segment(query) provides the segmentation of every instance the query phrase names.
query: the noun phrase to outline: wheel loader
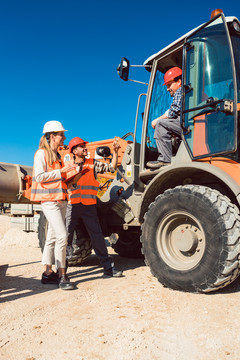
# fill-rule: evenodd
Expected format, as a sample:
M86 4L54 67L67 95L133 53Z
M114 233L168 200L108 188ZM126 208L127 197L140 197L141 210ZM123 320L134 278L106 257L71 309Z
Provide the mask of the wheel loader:
M240 23L236 17L226 17L221 10L213 12L210 20L187 33L146 60L143 66L149 74L149 82L146 94L141 94L138 101L134 132L119 138L121 149L117 172L113 177L106 175L100 187L102 191L98 199L98 211L104 235L108 237L115 251L121 255L130 257L143 256L153 275L165 286L175 290L206 293L218 290L233 282L239 276L240 260L240 146L239 142L240 106ZM173 138L173 156L170 164L154 170L147 168L147 162L158 158L158 153L151 122L167 109L170 101L162 84L164 73L170 68L175 66L182 68L182 101L181 118L182 134L181 138ZM28 203L27 194L31 188L31 167L1 163L1 202ZM76 231L75 254L72 263L85 258L91 251L91 246L86 246L89 237L81 225ZM111 140L107 140L88 144L89 156L106 161L111 161ZM129 80L130 61L123 57L118 69L119 75L125 81ZM47 226L46 220L41 213L39 224L40 244L44 245ZM67 147L61 151L63 157L66 161L70 155ZM140 120L140 106L144 101L144 111ZM141 127L141 141L136 135Z

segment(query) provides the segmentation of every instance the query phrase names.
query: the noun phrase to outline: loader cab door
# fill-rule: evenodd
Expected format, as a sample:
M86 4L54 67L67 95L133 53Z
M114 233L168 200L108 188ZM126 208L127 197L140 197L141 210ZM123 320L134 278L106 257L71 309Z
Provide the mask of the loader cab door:
M190 154L193 159L234 152L237 146L237 96L235 68L230 36L224 16L221 13L219 16L206 24L186 39L183 51L183 102L182 109L183 137Z
M151 97L148 114L148 118L146 126L146 136L144 132L142 142L146 144L145 151L145 164L150 160L156 160L158 156L158 152L155 138L154 137L154 130L151 124L153 120L165 113L166 110L170 107L172 100L170 93L166 91L166 87L163 86L164 80L164 74L157 68L156 64L153 73L154 77L152 86Z

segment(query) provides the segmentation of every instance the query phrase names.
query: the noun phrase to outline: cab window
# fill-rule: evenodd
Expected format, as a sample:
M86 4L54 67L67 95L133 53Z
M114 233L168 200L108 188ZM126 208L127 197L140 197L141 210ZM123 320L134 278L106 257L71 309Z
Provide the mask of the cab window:
M157 151L156 140L155 142L154 135L154 130L151 125L152 121L158 117L165 113L165 112L170 106L172 101L171 97L169 93L166 89L166 86L163 86L164 80L164 74L158 70L156 72L152 93L150 105L149 112L147 127L147 131L146 144L147 148L153 151Z

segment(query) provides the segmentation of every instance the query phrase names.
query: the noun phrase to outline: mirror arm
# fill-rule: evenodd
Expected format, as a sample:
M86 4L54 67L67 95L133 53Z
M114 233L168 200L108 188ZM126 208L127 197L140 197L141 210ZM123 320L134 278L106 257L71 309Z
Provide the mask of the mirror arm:
M129 65L129 67L145 67L143 68L150 67L151 69L152 65ZM130 81L146 85L148 86L150 84L141 81L129 79L127 80Z
M128 65L131 67L144 67L144 68L148 67L152 67L152 65Z
M142 84L148 85L150 84L140 81L128 79L128 81L130 81Z

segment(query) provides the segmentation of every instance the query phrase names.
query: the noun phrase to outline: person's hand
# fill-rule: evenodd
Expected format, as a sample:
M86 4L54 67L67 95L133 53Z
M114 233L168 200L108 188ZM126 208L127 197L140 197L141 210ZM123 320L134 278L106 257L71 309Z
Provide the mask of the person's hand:
M155 129L158 119L154 119L156 120L153 120L151 124L153 129L154 127Z
M78 180L82 177L82 172L79 172L74 178L67 182L67 188L69 189L74 188L77 184Z
M70 189L74 187L74 185L75 185L73 180L69 180L71 181L67 182L67 188Z
M66 173L73 170L77 168L77 164L68 164L66 165L60 169L61 173Z
M117 137L116 136L112 145L113 146L113 150L116 154L117 153L120 147L120 145L119 145Z

